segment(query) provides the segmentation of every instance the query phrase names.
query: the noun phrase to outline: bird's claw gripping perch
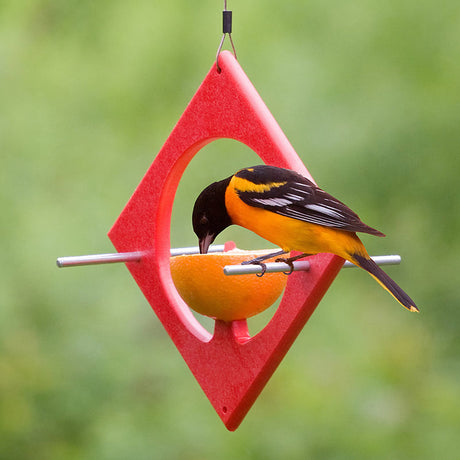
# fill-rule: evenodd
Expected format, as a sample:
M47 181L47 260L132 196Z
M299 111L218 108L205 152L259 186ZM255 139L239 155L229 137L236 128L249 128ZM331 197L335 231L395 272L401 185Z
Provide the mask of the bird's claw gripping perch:
M240 264L245 265L259 265L262 269L261 273L257 274L256 275L256 276L261 277L265 274L267 268L265 263L262 262L265 261L275 256L280 255L285 253L286 252L282 250L274 253L266 254L256 258L246 261L244 261ZM291 272L290 273L292 272L294 267L290 264L291 268Z
M288 272L281 272L284 274L288 276L292 274L294 270L294 268L293 261L289 258L278 258L274 260L276 261L275 262L288 264L287 265L291 268L290 269Z
M267 254L241 263L243 265L257 265L261 266L262 270L261 274L255 274L259 277L262 277L266 271L266 264L262 262L275 256L287 253L283 250L279 251L274 253ZM283 263L287 264L290 268L290 272L282 272L286 275L293 274L294 268L293 262L297 260L305 257L310 254L303 253L296 256L288 258L283 258L283 257L275 259L275 262Z
M266 264L262 262L256 262L255 265L260 265L261 269L262 269L261 273L256 273L257 278L258 277L263 277L266 271Z
M266 257L262 256L257 258L246 261L241 262L241 265L259 265L262 269L261 273L256 273L256 277L261 277L265 274L266 270L266 264L261 261L266 260Z
M290 271L288 272L284 272L282 273L286 275L290 275L294 272L294 267L293 262L311 255L312 254L303 253L292 257L286 258L283 257L275 259L275 262L285 263L286 264L290 267Z

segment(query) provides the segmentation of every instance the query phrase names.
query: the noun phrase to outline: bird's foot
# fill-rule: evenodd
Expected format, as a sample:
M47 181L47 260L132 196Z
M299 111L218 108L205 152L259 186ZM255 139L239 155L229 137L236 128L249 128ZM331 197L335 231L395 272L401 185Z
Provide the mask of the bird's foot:
M258 277L262 277L265 274L266 270L266 264L262 262L257 262L253 264L255 265L259 265L260 266L262 270L261 273L256 273L257 278Z
M294 268L293 261L290 259L292 258L278 258L274 261L278 263L283 263L287 264L290 268L291 269L287 272L283 272L283 274L288 275L292 274L293 270L294 272Z
M266 270L266 264L262 262L278 255L284 254L286 252L281 250L274 253L266 254L262 256L246 261L241 262L242 265L259 265L262 269L261 273L256 274L256 276L261 277L265 274Z
M275 262L281 262L286 264L290 267L290 271L288 272L282 272L286 275L290 275L294 271L294 267L293 262L297 260L301 259L310 255L311 254L304 253L288 258L279 258L275 259Z
M261 261L266 260L262 257L260 257L250 260L241 262L241 265L259 265L261 268L261 273L256 273L257 278L258 277L262 277L265 274L266 270L266 264Z

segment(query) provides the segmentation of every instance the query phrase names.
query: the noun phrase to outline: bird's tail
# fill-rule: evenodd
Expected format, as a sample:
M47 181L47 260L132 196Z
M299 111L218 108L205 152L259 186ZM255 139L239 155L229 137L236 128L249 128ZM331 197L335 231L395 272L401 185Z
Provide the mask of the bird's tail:
M397 283L388 276L371 258L355 253L351 256L350 261L367 271L372 276L402 305L409 310L413 312L418 312L419 310L412 299L399 287Z

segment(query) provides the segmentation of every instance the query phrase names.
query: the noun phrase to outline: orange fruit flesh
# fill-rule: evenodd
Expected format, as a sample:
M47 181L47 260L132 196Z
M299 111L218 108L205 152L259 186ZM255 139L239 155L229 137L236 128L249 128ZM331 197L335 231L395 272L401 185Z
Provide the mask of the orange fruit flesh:
M255 315L263 311L273 304L280 295L286 284L287 276L281 273L270 273L258 278L255 274L227 276L223 272L223 268L227 265L234 265L274 251L273 250L251 251L235 250L219 253L184 255L171 257L170 264L172 278L178 292L189 307L200 314L225 321L231 321L245 319Z

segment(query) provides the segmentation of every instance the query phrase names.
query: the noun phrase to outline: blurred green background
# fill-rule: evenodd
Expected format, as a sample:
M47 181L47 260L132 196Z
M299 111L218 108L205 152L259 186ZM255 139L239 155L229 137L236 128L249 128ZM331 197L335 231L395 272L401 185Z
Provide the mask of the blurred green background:
M458 458L459 410L459 309L460 203L458 191L460 128L460 5L458 0L320 1L228 1L234 15L233 35L240 63L319 185L351 206L366 222L389 235L385 239L362 237L371 254L402 254L403 265L386 269L419 304L421 315L407 313L363 271L343 270L236 433L227 432L124 266L118 265L57 270L56 256L111 252L108 231L211 66L221 35L221 1L22 0L0 2L0 147L1 159L0 372L0 459L233 459L344 459ZM189 217L195 196L206 184L259 161L245 146L222 139L205 147L191 163L177 194L172 225L172 244L178 246L196 244ZM268 246L242 229L228 229L219 240L233 239L243 248ZM253 331L262 328L271 311L249 323Z

